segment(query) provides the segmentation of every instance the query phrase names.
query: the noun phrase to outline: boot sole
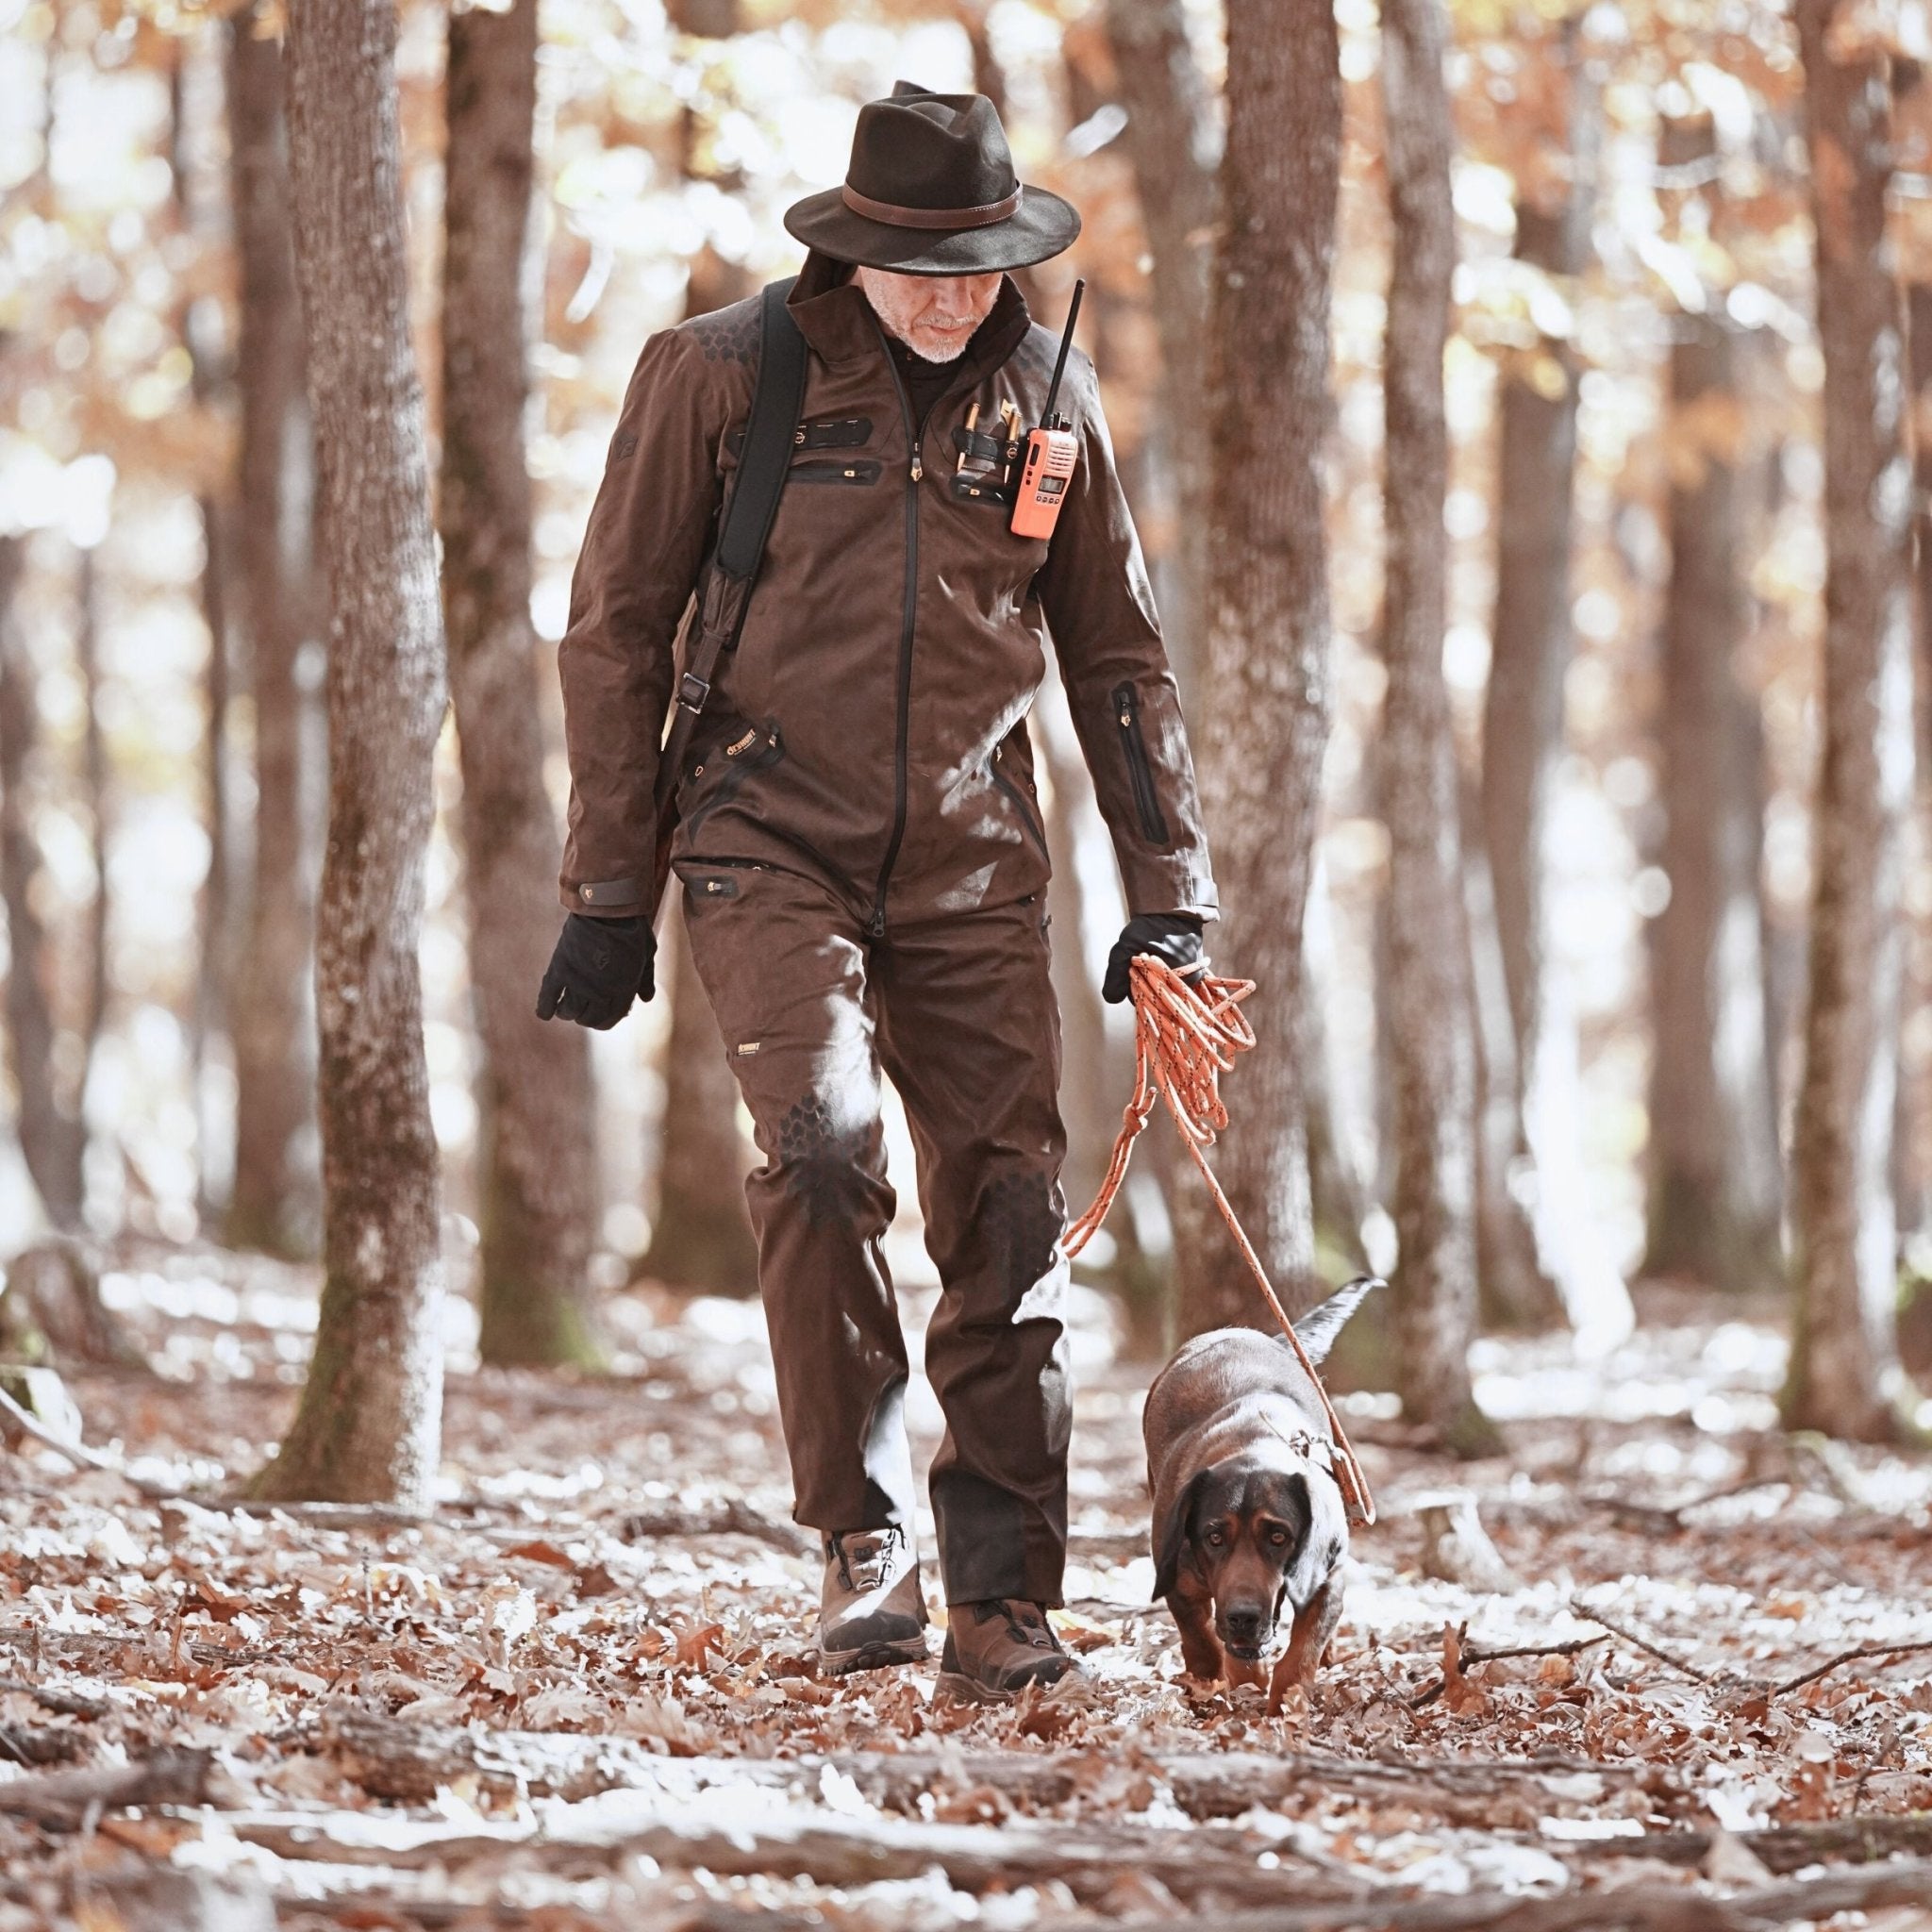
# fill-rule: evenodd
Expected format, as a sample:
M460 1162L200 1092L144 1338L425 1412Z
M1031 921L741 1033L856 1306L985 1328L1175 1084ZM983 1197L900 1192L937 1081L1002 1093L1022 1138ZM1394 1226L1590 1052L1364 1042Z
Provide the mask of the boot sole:
M925 1661L930 1654L926 1638L923 1634L913 1638L867 1644L849 1651L838 1652L818 1651L818 1667L825 1674L838 1675Z
M988 1686L962 1673L941 1671L935 1680L934 1700L968 1705L995 1706L1011 1704L1018 1695L1018 1690L1002 1690Z

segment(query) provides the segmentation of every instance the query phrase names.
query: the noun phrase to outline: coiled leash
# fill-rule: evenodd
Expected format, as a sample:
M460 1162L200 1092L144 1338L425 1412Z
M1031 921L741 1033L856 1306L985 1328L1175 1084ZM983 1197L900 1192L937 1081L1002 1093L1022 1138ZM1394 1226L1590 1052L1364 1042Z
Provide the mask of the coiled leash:
M1136 1079L1104 1179L1091 1206L1068 1229L1061 1247L1070 1259L1080 1252L1104 1222L1126 1174L1133 1145L1149 1122L1157 1095L1162 1100L1291 1349L1315 1388L1333 1437L1332 1467L1350 1518L1363 1527L1376 1521L1374 1496L1327 1391L1203 1153L1230 1122L1219 1091L1219 1076L1233 1067L1236 1056L1257 1044L1256 1034L1239 1004L1255 991L1256 982L1200 974L1189 978L1152 956L1139 955L1130 963L1130 990L1136 1023Z

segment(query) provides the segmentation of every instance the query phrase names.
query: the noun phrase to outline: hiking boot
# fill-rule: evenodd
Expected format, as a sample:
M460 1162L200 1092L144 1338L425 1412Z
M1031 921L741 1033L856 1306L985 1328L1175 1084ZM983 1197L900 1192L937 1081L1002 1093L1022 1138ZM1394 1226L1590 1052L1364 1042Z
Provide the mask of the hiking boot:
M924 1633L926 1619L917 1557L904 1529L895 1525L826 1536L818 1641L819 1668L838 1675L926 1658L929 1652Z
M1041 1606L1016 1598L951 1605L937 1691L958 1702L1002 1703L1012 1700L1027 1683L1048 1688L1080 1668L1061 1649Z

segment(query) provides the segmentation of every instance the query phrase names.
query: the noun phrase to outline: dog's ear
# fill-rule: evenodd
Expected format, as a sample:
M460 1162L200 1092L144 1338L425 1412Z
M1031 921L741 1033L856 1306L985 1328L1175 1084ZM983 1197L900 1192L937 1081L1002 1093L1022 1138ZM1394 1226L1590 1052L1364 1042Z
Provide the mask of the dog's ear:
M1171 1501L1164 1520L1155 1525L1156 1574L1151 1599L1158 1601L1171 1596L1176 1587L1179 1565L1190 1538L1194 1508L1208 1474L1208 1470L1197 1471Z
M1293 1324L1296 1336L1313 1362L1319 1365L1325 1359L1337 1337L1371 1291L1386 1285L1379 1277L1363 1275L1350 1281Z
M1310 1469L1307 1474L1298 1474L1291 1479L1299 1492L1300 1519L1307 1524L1284 1574L1288 1597L1298 1610L1311 1602L1327 1579L1347 1544L1347 1522L1339 1485L1324 1469Z

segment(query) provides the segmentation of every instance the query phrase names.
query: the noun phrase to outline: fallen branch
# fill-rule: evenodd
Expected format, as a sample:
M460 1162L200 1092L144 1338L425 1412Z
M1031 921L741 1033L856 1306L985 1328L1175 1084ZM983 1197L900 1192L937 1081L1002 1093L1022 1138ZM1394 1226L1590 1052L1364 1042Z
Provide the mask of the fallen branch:
M1088 1754L1000 1751L857 1753L760 1760L738 1756L667 1757L628 1738L424 1724L345 1704L324 1713L319 1733L308 1746L335 1757L345 1774L373 1795L402 1803L426 1803L439 1788L472 1779L492 1792L579 1800L611 1789L648 1790L678 1802L715 1788L777 1790L810 1800L826 1767L852 1780L865 1799L888 1811L916 1815L922 1797L991 1791L1013 1807L1051 1811L1089 1796L1103 1804L1114 1789L1142 1775L1166 1785L1178 1809L1198 1820L1236 1817L1256 1807L1274 1808L1318 1784L1376 1792L1439 1783L1446 1794L1484 1806L1499 1791L1588 1772L1607 1776L1656 1774L1653 1763L1600 1764L1576 1758L1524 1759L1440 1758L1350 1759L1325 1754L1191 1753L1153 1762L1097 1760Z
M726 1827L668 1816L594 1841L538 1838L526 1824L487 1833L425 1826L415 1843L405 1841L392 1824L364 1839L352 1814L228 1814L226 1822L237 1837L287 1859L384 1866L394 1870L456 1869L471 1859L497 1859L512 1849L520 1870L540 1869L562 1878L598 1876L623 1861L647 1857L673 1871L705 1870L718 1876L773 1875L841 1888L921 1877L937 1865L955 1888L977 1893L1056 1880L1088 1902L1102 1897L1127 1869L1158 1882L1178 1897L1260 1904L1283 1897L1361 1901L1377 1888L1309 1871L1287 1840L1273 1844L1249 1832L1208 1826L1185 1834L1138 1827L1007 1822L999 1825L924 1824L897 1818L854 1819L819 1815L755 1817ZM1258 1865L1257 1852L1274 1851L1277 1866Z
M31 1817L45 1824L72 1828L90 1808L104 1810L164 1804L192 1806L203 1804L213 1755L209 1750L166 1747L130 1764L19 1778L0 1784L0 1812Z
M65 1457L75 1466L116 1475L133 1481L117 1462L51 1429L17 1401L4 1388L0 1388L0 1411L18 1431Z
M1574 1890L1545 1899L1496 1892L1435 1895L1400 1901L1372 1900L1348 1907L1321 1904L1181 1920L1169 1916L1118 1921L1112 1932L1744 1932L1744 1928L1827 1919L1834 1913L1869 1910L1892 1905L1922 1906L1932 1885L1932 1863L1921 1862L1827 1874L1717 1898L1679 1884L1636 1884L1612 1890ZM713 1912L702 1922L708 1932L727 1932L734 1923Z
M1780 1696L1803 1688L1825 1676L1843 1665L1857 1661L1932 1652L1932 1640L1913 1640L1894 1643L1866 1644L1842 1652L1826 1662L1773 1687L1768 1693L1771 1697Z
M1707 1686L1715 1686L1719 1680L1715 1675L1701 1670L1648 1640L1627 1629L1583 1605L1580 1599L1573 1598L1570 1605L1572 1613L1584 1621L1593 1623L1684 1675Z
M106 1714L109 1707L106 1702L83 1696L77 1693L52 1689L11 1678L0 1678L0 1691L25 1695L50 1713L90 1720L97 1719Z
M789 1554L807 1554L815 1547L815 1540L800 1527L764 1515L737 1495L724 1497L706 1507L673 1507L630 1514L624 1519L619 1534L626 1541L658 1538L677 1539L725 1534L743 1535L771 1544Z
M1841 1818L1732 1833L1772 1874L1785 1875L1825 1861L1860 1865L1900 1856L1932 1857L1932 1816L1923 1813L1857 1814ZM1647 1858L1685 1868L1701 1868L1722 1832L1684 1829L1597 1840L1569 1841L1557 1848L1572 1857Z

